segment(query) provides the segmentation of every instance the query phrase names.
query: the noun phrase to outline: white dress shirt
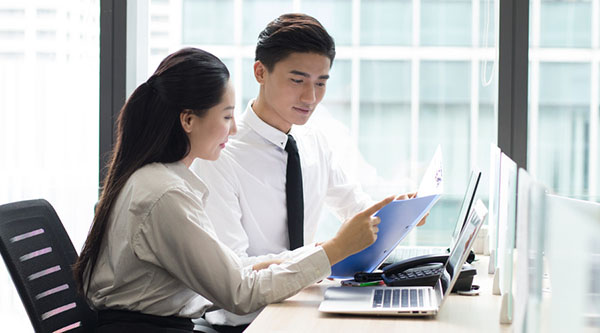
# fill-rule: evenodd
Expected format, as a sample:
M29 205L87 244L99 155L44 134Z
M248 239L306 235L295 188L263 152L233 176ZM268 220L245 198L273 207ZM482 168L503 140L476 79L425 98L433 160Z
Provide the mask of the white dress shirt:
M213 223L219 239L233 249L247 265L262 261L254 256L283 252L289 248L285 184L286 178L287 153L284 149L287 142L287 134L271 126L260 119L251 107L253 100L249 104L237 123L238 133L232 136L217 161L195 160L190 168L205 181L211 192L206 211ZM369 196L362 192L359 185L350 181L337 163L323 134L315 128L308 125L293 126L290 133L297 142L301 164L303 184L304 214L304 237L305 243L313 242L324 203L333 210L341 220L346 220L365 208L372 202ZM249 320L233 320L234 316L216 318L211 318L209 313L206 320L214 324L241 324Z
M280 301L330 274L330 265L326 254L320 246L307 246L286 254L284 263L257 271L245 266L231 249L218 240L211 222L205 213L208 191L204 183L181 162L170 164L152 163L136 171L126 183L113 206L103 244L90 284L87 296L96 309L122 309L162 316L173 315L190 318L200 317L206 309L214 305L238 313L246 313L255 311L270 303Z

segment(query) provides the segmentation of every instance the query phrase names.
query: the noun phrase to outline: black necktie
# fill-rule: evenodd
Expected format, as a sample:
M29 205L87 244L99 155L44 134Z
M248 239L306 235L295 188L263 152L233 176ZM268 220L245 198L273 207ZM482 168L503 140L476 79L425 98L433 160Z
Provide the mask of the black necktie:
M289 241L290 245L290 250L303 246L303 196L302 175L300 163L300 159L296 143L293 136L289 135L285 149L288 153L287 167L286 172L286 192L287 206L288 228Z

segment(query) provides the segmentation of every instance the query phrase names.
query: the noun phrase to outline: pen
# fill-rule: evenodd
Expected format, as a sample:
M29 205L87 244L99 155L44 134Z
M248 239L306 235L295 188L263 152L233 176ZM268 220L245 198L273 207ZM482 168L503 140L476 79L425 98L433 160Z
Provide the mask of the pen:
M384 281L369 281L371 282L366 282L358 284L359 287L372 286L384 285Z
M372 286L385 285L384 281L380 280L376 281L360 282L358 282L354 280L345 280L340 282L342 286L361 287Z

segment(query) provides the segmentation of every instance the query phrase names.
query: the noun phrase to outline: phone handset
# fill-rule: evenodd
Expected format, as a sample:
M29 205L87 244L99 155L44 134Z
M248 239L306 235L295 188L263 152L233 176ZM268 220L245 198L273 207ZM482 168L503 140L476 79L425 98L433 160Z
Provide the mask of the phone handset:
M393 264L387 266L382 269L384 275L388 275L400 273L405 271L409 269L425 265L438 263L441 264L445 264L448 259L449 254L430 254L406 259Z

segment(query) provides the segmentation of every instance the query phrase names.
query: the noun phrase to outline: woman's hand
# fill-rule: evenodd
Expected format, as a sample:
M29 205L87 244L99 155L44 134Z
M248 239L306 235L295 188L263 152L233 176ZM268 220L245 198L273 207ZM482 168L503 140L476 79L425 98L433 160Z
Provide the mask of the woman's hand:
M380 218L371 216L386 205L393 201L394 197L392 196L379 202L359 213L349 220L342 224L336 235L331 239L323 243L322 246L328 257L331 265L332 265L353 254L358 252L374 243L377 238L378 226Z

